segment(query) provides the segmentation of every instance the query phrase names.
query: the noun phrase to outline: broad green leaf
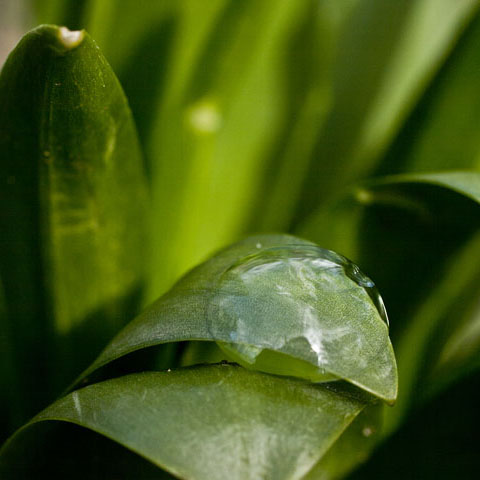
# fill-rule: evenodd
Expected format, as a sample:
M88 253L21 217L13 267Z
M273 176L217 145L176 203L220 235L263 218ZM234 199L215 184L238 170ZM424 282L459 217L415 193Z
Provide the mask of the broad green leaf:
M144 279L145 235L144 219L147 198L142 159L129 108L118 81L92 39L83 31L72 32L63 27L41 26L26 35L8 58L0 77L0 176L3 186L0 192L0 274L3 281L15 359L23 393L19 402L30 402L36 406L25 407L27 416L52 397L52 389L58 392L76 373L81 370L136 310Z
M164 372L135 374L95 384L76 391L58 401L38 415L9 441L0 452L0 475L4 478L18 478L18 471L25 464L21 448L28 440L28 435L38 434L40 429L31 427L40 422L52 420L70 422L88 428L108 437L179 477L193 479L255 479L259 478L300 479L315 465L362 409L365 404L349 396L344 396L329 389L306 382L267 375L230 365L217 365Z
M320 160L313 162L307 178L303 198L302 211L309 215L320 201L330 198L340 188L372 171L431 81L452 50L461 34L474 17L480 4L475 0L464 0L453 2L449 0L423 0L408 2L386 2L382 0L367 0L359 2L345 29L337 54L336 73L333 80L334 90L333 106L320 137L314 157Z
M327 252L296 237L266 235L249 238L221 252L189 273L169 292L149 307L117 335L83 376L87 376L96 369L130 352L162 343L195 340L225 342L235 349L250 367L274 373L298 376L315 380L328 380L332 376L346 380L390 403L396 399L396 367L381 300L371 280L361 274L357 267L333 252ZM260 355L267 351L286 355L276 357L274 363ZM288 357L302 361L297 364L289 363ZM315 367L315 371L305 371L306 367Z
M420 401L428 390L438 388L435 367L442 357L441 350L448 347L450 338L465 337L465 331L474 330L480 272L480 245L478 212L480 200L480 174L472 172L446 172L434 174L415 174L390 177L373 182L344 196L312 218L301 233L329 248L341 249L375 278L384 298L392 321L391 333L399 364L399 399L395 410L389 411L388 430L396 428L410 406ZM455 360L459 362L457 374L465 374L477 365L476 340L472 339L471 347ZM339 219L336 228L327 229L334 219Z

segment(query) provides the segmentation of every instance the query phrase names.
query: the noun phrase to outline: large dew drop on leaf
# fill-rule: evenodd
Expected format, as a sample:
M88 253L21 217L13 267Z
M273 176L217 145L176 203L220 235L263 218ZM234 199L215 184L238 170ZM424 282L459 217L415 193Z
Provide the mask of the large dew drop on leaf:
M219 283L208 309L209 327L215 339L228 330L231 342L217 342L227 357L248 368L276 374L300 377L316 382L332 381L341 378L357 383L351 367L356 363L356 369L361 375L370 370L379 380L383 375L384 387L389 388L395 377L393 363L386 361L385 345L378 339L387 333L388 319L383 302L374 284L356 265L337 253L309 244L294 244L265 248L259 243L258 251L236 261L220 276ZM374 363L369 364L368 357L373 354ZM382 394L391 401L394 395ZM385 367L382 373L378 366ZM298 358L299 350L304 354Z

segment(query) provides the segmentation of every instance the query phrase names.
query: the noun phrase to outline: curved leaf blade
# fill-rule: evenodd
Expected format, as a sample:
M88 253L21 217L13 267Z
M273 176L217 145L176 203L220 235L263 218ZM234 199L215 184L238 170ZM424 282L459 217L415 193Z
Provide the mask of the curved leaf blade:
M231 365L225 364L184 369L168 372L135 374L95 384L76 391L61 399L38 415L8 442L0 453L0 472L3 478L13 478L15 470L15 450L21 448L22 436L28 434L30 426L42 421L57 420L75 423L93 430L118 442L159 466L182 478L199 479L255 479L260 477L282 479L298 479L303 477L336 440L364 406L362 402L310 383L253 372Z
M480 63L477 52L480 47L480 17L477 13L461 38L453 53L442 68L404 126L379 167L382 174L388 174L404 172L459 169L469 168L478 171L480 146L476 128L480 114L480 107L478 89Z
M162 343L195 340L235 343L276 351L316 365L322 355L322 366L329 373L346 380L389 402L396 399L396 365L386 326L376 307L363 288L347 277L328 278L326 297L320 297L313 307L304 302L302 289L296 285L292 299L285 302L270 291L275 287L268 276L263 285L258 279L258 287L237 297L237 283L223 285L219 283L225 273L235 262L272 247L296 246L300 248L317 248L312 244L291 236L263 236L249 238L223 251L185 276L172 290L148 308L117 335L82 377L86 377L96 369L130 352ZM234 313L244 317L247 321L243 327L233 325L222 302L233 298ZM290 270L279 274L278 281L288 287ZM263 297L255 298L255 290L266 293ZM300 279L304 278L302 265ZM239 335L232 336L236 329Z
M479 4L474 0L464 0L452 3L448 0L421 0L414 2L384 2L380 0L366 0L358 3L345 29L337 55L336 75L334 79L334 97L332 109L319 139L315 157L326 161L312 163L306 182L301 208L303 213L310 215L319 204L335 195L335 190L341 188L372 171L380 162L385 151L392 142L403 123L457 43L459 37L478 12Z
M27 418L41 405L51 400L51 391L59 392L72 376L76 374L136 310L144 279L145 214L147 197L142 158L129 107L117 79L93 40L83 31L72 32L63 27L43 25L28 33L9 57L0 75L0 175L3 186L0 192L0 274L4 283L8 314L14 336L16 362L22 370L20 374L24 399L36 399L36 406L28 409ZM87 351L81 343L86 337L90 343ZM95 337L89 330L95 324ZM55 369L50 369L51 362L55 363ZM46 398L37 398L44 393Z

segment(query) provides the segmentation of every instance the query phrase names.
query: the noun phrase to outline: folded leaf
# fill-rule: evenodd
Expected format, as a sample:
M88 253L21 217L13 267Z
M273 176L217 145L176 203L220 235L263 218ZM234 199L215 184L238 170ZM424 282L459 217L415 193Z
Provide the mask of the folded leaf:
M346 380L391 403L396 399L396 365L382 309L383 305L371 281L362 275L356 266L347 262L344 258L332 252L328 253L312 244L294 237L266 235L249 238L221 252L189 273L169 292L148 308L117 335L82 377L87 376L96 369L130 352L162 343L190 340L200 340L227 343L243 355L261 356L261 352L268 351L286 355L273 361L273 367L263 369L269 372L304 377L315 381L328 380L334 377ZM261 370L266 364L264 359L251 367ZM318 373L304 370L308 365L317 369ZM288 361L288 357L302 361L294 365ZM283 360L287 363L285 368L278 363Z
M31 435L39 434L40 430L32 427L39 422L54 420L69 422L91 429L118 442L180 478L199 479L255 479L260 478L301 479L325 453L365 405L361 402L311 383L265 375L227 364L183 369L169 372L135 374L96 384L76 391L58 401L38 415L9 441L0 452L0 476L6 479L17 479L25 466L21 451ZM27 464L24 478L28 478L30 466L35 473L35 467ZM55 458L51 470L55 474Z
M22 388L22 398L36 406L25 407L27 416L52 397L52 391L57 392L78 372L135 311L144 276L145 210L147 197L142 160L130 111L118 81L92 39L83 31L70 31L64 27L41 26L26 35L8 58L0 77L0 175L3 187L0 191L0 274L3 280L14 353ZM83 341L88 341L89 348L85 349Z

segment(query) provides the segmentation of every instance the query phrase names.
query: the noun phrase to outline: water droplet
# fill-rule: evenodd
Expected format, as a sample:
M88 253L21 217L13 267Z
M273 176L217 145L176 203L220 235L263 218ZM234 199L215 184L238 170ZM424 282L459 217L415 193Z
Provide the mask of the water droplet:
M287 354L301 350L309 352L303 359L316 367L315 373L309 370L304 378L318 378L320 382L333 380L329 367L329 351L336 351L343 355L356 356L364 346L363 340L359 340L351 324L371 321L372 313L376 308L381 318L388 323L384 305L373 282L354 264L340 254L312 245L300 244L267 248L240 259L228 268L221 277L215 294L210 301L208 309L209 327L214 338L222 338L223 332L228 329L230 342L219 342L220 346L231 359L243 364L257 366L265 350ZM272 359L263 358L269 362L270 373L275 373ZM360 318L351 318L361 311ZM296 364L296 372L303 368Z
M385 323L389 325L388 316L382 299L373 281L362 272L358 266L345 257L333 251L312 245L288 245L290 246L273 247L248 256L234 263L229 269L229 271L245 272L250 271L254 273L271 269L275 269L278 261L283 262L289 262L293 265L298 262L303 264L305 267L309 264L315 269L337 269L341 271L358 285L365 289ZM260 243L255 246L261 248ZM279 290L282 290L281 285Z

